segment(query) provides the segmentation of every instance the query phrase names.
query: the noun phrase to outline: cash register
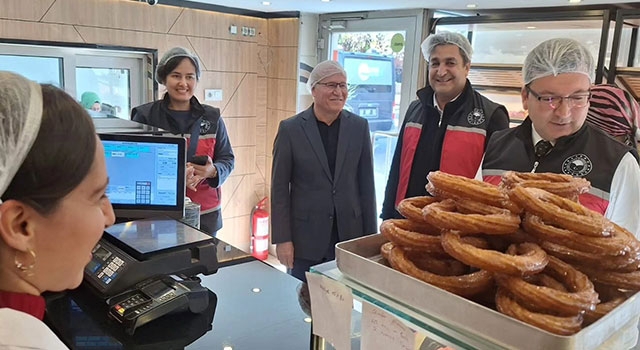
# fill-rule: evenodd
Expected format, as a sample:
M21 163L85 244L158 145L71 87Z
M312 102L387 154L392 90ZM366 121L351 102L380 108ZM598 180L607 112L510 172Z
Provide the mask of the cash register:
M85 267L83 287L102 303L108 305L108 317L123 326L128 333L132 334L141 326L169 314L189 311L195 314L207 310L210 292L200 285L199 274L209 275L217 272L218 264L214 238L180 221L184 214L186 140L181 137L132 134L99 134L104 148L109 184L106 192L112 203L117 220L116 224L107 228L98 244L93 248L91 262Z

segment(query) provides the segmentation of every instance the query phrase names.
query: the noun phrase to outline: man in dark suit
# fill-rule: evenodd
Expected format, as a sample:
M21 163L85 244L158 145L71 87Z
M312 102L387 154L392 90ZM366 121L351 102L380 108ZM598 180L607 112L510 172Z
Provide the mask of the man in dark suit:
M338 242L377 232L376 208L372 153L368 123L365 118L343 110L348 94L346 73L336 61L325 61L317 65L310 74L308 83L314 102L310 108L280 123L273 150L272 183L271 191L272 203L272 243L276 244L276 250L279 261L289 269L289 273L301 280L306 281L305 273L312 265L335 259L334 245Z

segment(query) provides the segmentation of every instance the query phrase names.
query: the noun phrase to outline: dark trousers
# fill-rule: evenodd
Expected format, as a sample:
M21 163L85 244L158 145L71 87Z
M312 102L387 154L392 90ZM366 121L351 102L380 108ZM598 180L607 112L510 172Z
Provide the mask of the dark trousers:
M200 215L200 230L214 237L215 237L217 232L222 226L222 220L220 216L220 209L212 212Z
M336 220L334 220L334 227L333 225L331 240L328 248L324 255L321 259L317 261L297 258L295 258L295 245L294 248L294 257L293 268L286 271L291 275L306 283L307 281L305 273L310 270L310 267L324 262L330 261L335 259L335 244L338 243L338 236Z

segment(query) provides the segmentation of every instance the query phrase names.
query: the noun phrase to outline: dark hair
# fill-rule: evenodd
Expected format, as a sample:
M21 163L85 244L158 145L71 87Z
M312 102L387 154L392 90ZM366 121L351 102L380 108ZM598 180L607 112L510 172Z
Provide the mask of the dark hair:
M43 101L43 112L41 124L36 138L29 152L2 197L3 202L10 199L21 201L31 206L40 213L44 215L51 213L63 198L79 185L87 175L93 163L96 149L96 134L92 119L81 105L76 102L72 97L62 90L51 85L41 85Z
M198 76L197 71L198 71L198 67L194 61L190 58L186 56L177 56L168 60L167 63L162 66L159 66L156 72L157 76L157 80L163 84L165 83L168 75L185 59L192 63L196 69L196 76Z

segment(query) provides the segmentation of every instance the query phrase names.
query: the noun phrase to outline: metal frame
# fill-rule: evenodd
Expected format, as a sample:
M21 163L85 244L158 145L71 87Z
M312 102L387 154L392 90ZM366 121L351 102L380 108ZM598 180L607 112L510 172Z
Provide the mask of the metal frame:
M610 65L607 80L609 82L614 82L617 74L617 64L616 64L619 53L622 31L625 19L633 18L635 19L640 18L640 10L619 10L616 14L614 36L610 59ZM632 44L630 48L629 56L627 66L632 66L633 60L635 57L636 41L638 33L638 28L634 28L632 35Z
M603 24L601 32L600 45L596 68L596 84L601 83L604 75L604 61L606 54L606 50L610 23L613 19L614 14L622 12L613 8L589 9L583 9L571 10L563 7L559 10L555 8L550 8L546 11L540 11L540 9L531 9L533 12L524 11L524 9L515 9L502 13L487 15L456 17L450 17L430 18L429 29L430 34L435 33L436 26L441 25L490 24L500 23L531 22L565 21L574 20L588 20L601 19ZM618 39L619 46L619 37L615 36L613 40ZM468 34L472 37L472 32Z

